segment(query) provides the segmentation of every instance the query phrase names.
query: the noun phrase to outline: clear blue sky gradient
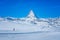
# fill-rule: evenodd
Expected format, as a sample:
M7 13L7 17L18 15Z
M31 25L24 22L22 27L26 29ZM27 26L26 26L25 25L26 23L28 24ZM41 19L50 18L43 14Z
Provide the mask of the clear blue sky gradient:
M34 12L36 16L40 18L41 17L45 18L54 17L59 17L60 15L60 0L0 0L0 16L3 17L11 16L12 17L26 17L31 9L32 11L33 9L33 13Z

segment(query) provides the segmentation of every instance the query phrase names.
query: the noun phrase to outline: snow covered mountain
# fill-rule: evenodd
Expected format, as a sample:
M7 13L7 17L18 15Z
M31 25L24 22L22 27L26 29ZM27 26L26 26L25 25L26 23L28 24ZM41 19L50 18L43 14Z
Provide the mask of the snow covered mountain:
M0 30L4 30L8 30L16 32L30 32L43 31L60 31L60 18L37 18L34 14L32 10L31 10L29 14L24 18L19 18L7 17L4 18L0 17ZM4 32L6 31L2 31ZM1 31L0 32L1 34Z

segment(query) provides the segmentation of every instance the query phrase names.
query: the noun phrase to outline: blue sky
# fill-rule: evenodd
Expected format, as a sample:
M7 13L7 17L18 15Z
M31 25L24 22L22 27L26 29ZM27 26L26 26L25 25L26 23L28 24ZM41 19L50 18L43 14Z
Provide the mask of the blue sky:
M34 12L36 16L40 18L41 17L45 18L54 17L59 17L60 15L60 0L0 0L0 16L3 17L11 16L12 17L26 17L31 9L32 11L33 9L33 13Z

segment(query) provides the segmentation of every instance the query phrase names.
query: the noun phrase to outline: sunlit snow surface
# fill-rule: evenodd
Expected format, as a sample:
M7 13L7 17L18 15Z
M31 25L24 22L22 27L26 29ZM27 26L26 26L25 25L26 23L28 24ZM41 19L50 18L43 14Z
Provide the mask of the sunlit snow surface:
M29 15L27 17L23 18L18 18L8 17L4 18L0 17L0 40L60 40L60 18L35 18L37 17L33 14L32 10Z
M12 34L11 33L7 34L3 33L5 34L0 34L0 40L60 40L60 32L51 32L53 33L49 32L51 33L31 33L19 34L16 33Z
M0 20L0 40L60 40L60 19L58 18L58 19L55 18L53 21L52 19L40 19L39 23L38 21L34 21L32 22L29 20L29 21L26 21L26 20L23 21L22 20L16 20L14 19L14 21L13 20L7 20L6 18L5 20ZM15 28L15 31L12 29ZM55 21L54 20L55 20ZM52 21L52 22L51 21Z

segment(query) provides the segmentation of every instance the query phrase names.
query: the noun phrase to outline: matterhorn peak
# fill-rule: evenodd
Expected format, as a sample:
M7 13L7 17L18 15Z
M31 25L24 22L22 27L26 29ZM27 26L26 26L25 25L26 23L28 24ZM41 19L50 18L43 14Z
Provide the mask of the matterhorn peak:
M32 10L31 10L28 16L31 17L35 17L35 16Z
M28 15L27 18L36 19L36 17L32 10L31 10Z
M26 21L30 21L28 22L35 21L37 19L35 15L32 10L31 10L27 16L26 19Z

